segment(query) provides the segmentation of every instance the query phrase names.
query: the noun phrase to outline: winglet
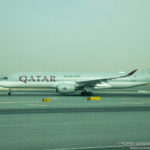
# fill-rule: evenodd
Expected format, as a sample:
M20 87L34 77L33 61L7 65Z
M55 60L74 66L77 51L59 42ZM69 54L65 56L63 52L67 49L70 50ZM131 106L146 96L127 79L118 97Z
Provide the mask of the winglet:
M137 70L136 68L135 70L134 70L126 75L126 76L130 76L134 74Z

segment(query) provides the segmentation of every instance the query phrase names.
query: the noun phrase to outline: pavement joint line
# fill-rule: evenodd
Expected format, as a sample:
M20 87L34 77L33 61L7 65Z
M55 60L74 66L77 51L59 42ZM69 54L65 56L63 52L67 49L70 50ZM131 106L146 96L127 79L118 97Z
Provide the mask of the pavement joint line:
M98 149L109 148L123 148L128 146L120 145L113 145L111 146L99 146L87 147L83 147L69 148L61 148L47 149L42 149L45 150L74 150L87 149L95 149L100 148Z

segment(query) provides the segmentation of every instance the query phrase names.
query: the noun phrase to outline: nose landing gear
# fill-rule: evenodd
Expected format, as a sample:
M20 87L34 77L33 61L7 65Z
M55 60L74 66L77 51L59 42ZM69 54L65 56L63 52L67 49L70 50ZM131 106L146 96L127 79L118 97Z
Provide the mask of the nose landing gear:
M9 96L13 94L12 93L11 89L9 89L8 94Z

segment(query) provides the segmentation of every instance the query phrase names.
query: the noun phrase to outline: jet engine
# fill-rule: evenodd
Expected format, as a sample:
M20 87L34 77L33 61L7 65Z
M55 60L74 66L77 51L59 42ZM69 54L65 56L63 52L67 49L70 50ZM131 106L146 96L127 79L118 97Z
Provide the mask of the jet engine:
M71 93L75 92L75 88L74 84L65 83L62 83L58 84L56 91L63 94L67 93Z

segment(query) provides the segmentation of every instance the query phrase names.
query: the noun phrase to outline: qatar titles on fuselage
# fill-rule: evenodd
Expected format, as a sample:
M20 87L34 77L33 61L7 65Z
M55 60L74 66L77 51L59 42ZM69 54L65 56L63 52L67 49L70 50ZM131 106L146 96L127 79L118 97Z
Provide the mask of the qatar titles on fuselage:
M56 89L56 93L57 92L61 94L66 94L73 93L78 90L81 90L81 95L92 95L92 91L94 90L98 90L106 88L126 88L138 86L148 84L150 83L150 74L149 72L145 73L139 73L135 72L138 70L135 70L127 74L122 72L118 73L109 73L105 72L95 73L73 73L65 72L67 73L49 72L29 72L10 74L5 76L1 76L0 79L0 87L8 88L9 89L9 93L7 94L10 94L12 88L43 88Z

